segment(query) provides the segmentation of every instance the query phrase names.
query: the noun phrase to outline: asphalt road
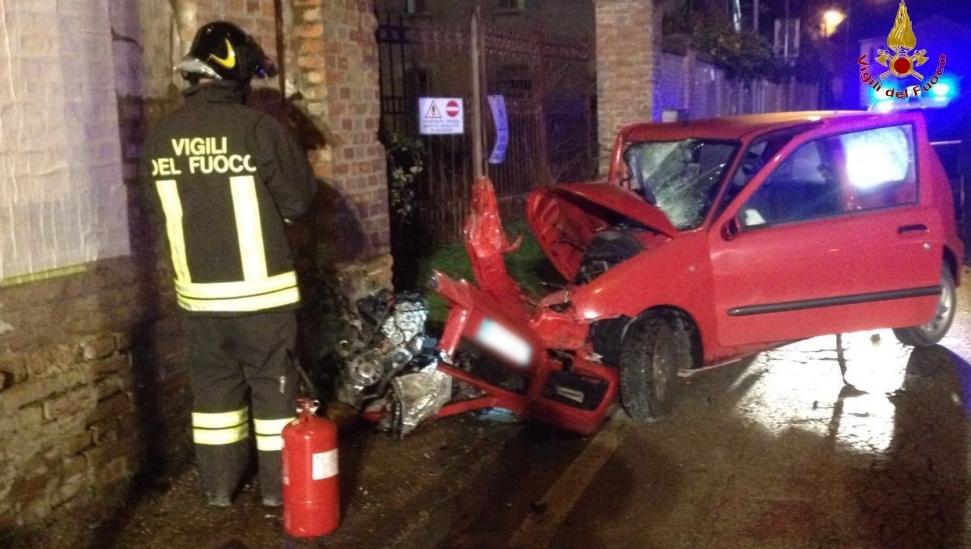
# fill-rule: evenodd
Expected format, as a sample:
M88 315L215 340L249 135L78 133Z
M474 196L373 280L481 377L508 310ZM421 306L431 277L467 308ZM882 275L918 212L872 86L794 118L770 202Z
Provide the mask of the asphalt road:
M76 517L58 516L47 529L31 533L13 547L233 548L282 547L450 547L667 548L971 547L971 475L971 282L960 288L958 318L942 345L918 351L898 344L890 330L843 335L847 385L841 377L834 335L804 341L685 379L679 403L664 421L648 425L630 423L620 411L592 440L540 425L506 425L465 416L427 423L401 442L365 429L341 439L342 526L335 534L319 540L295 541L284 536L279 512L260 508L256 489L246 486L231 509L206 508L194 467L130 495L128 506L101 520L80 509Z
M665 421L650 425L625 424L623 429L612 428L615 443L594 439L580 456L594 467L560 467L559 477L532 488L499 491L481 510L453 531L445 547L527 546L648 548L685 547L725 548L908 547L971 547L971 476L971 283L960 288L958 317L948 336L936 347L916 350L899 344L889 330L843 335L847 385L841 377L834 336L814 338L759 355L753 359L687 378L679 404ZM548 478L541 459L520 465Z

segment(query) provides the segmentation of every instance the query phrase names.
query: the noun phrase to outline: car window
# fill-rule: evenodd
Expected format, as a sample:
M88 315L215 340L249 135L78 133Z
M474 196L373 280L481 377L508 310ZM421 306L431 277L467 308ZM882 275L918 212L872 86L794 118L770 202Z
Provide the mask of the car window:
M744 227L754 227L822 218L855 211L887 207L917 202L916 165L912 128L908 125L853 132L810 142L800 147L779 166L740 210L740 221Z
M688 140L661 142L643 142L630 145L623 155L631 177L631 187L647 201L662 210L672 224L680 230L694 229L702 223L710 208L717 193L718 185L737 147L735 142Z
M773 133L760 138L752 143L741 158L738 168L728 184L724 195L720 203L719 214L735 199L741 191L762 168L802 129L789 129L784 131Z
M912 127L908 125L883 128L838 136L845 158L847 185L845 207L848 211L872 209L915 203L917 199L916 159Z

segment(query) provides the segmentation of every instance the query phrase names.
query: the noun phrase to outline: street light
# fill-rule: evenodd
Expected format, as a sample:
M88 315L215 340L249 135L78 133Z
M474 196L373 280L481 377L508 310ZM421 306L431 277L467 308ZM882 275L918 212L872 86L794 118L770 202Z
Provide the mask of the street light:
M829 9L822 14L820 30L821 38L820 42L821 51L826 58L819 71L820 82L819 87L819 107L824 108L830 108L834 103L833 77L835 69L832 65L833 59L837 57L837 46L829 40L837 31L839 27L847 18L846 12L836 9ZM849 32L844 34L845 41L842 54L848 51Z
M829 37L833 35L839 26L846 18L846 14L838 10L832 9L823 13L822 20L822 28L824 37Z

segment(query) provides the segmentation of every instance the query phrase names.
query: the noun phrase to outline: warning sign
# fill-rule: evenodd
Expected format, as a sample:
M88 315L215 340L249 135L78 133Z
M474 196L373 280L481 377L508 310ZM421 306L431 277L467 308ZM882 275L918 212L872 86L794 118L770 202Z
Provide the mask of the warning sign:
M463 99L456 98L420 97L419 102L419 121L420 133L424 135L451 135L464 133L464 114Z
M437 103L433 100L426 110L425 117L427 119L441 119L442 115Z

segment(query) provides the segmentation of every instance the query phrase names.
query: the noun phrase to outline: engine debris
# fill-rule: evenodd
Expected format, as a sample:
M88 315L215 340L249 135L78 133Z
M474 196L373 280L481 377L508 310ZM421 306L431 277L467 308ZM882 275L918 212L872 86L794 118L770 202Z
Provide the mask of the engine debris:
M338 344L337 353L341 364L336 393L338 401L361 410L384 414L380 426L400 437L406 435L422 421L436 414L452 397L451 377L437 371L438 358L437 340L427 335L425 326L428 315L428 305L419 293L403 293L396 296L387 290L380 290L357 300L357 317L348 323L347 332Z

